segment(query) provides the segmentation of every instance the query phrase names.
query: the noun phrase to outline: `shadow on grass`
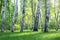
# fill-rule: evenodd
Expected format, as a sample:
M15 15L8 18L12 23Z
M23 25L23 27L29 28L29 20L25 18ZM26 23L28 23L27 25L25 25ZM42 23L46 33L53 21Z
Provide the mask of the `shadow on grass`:
M60 37L56 37L55 38L51 38L48 40L60 40Z
M60 35L59 37L60 33L60 32L52 31L47 33L41 32L34 32L26 31L22 33L18 32L6 32L0 33L0 40L60 40Z

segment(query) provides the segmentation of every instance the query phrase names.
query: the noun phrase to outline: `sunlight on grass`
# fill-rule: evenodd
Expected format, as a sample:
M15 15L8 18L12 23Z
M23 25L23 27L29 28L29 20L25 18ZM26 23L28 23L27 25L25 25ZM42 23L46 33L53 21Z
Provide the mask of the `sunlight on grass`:
M59 31L57 32L53 31L52 33L52 31L47 33L41 32L42 31L35 32L28 30L30 31L24 30L24 32L23 33L19 32L8 32L0 33L0 39L3 40L57 40L58 39L59 40L60 38L60 32Z
M30 32L28 33L22 33L10 35L11 37L14 36L22 36L26 35L37 34L39 32Z
M23 36L27 35L36 34L40 32L24 32L26 33L22 32L24 33L16 32L16 34L14 33L12 33L8 35L2 35L0 38L2 38L8 36L12 37L19 36Z
M58 36L60 34L56 33L52 33L54 34L47 34L42 37L44 38L53 38Z

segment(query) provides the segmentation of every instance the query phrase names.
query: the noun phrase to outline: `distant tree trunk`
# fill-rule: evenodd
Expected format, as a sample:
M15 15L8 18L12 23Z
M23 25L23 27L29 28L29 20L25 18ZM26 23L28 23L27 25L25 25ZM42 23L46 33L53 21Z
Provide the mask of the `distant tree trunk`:
M32 14L33 20L35 18L34 9L34 8L36 4L36 3L33 2L33 0L31 0L31 4Z
M18 13L18 0L16 0L16 11L15 18L15 22L17 25Z
M16 9L15 8L16 8L14 4L14 10L12 17L12 32L14 32L14 25L15 15ZM15 1L14 2L15 4Z
M46 11L45 12L46 16L45 21L44 32L48 32L49 21L50 9L50 0L45 0L46 6Z
M43 31L42 20L42 13L38 16L40 16L40 23L41 31ZM41 12L41 11L40 10L40 12Z
M56 31L58 31L58 25L59 27L58 20L58 13L56 16Z
M58 4L59 4L59 7L58 7L59 9L58 9L58 13L54 15L56 15L56 31L58 31L58 27L59 27L59 20L60 20L60 15L59 15L60 14L60 0L59 1ZM54 3L56 3L55 1ZM55 0L56 1L56 0ZM58 20L59 19L59 20Z
M34 25L33 24L34 24L35 16L36 4L33 0L31 0L31 5L32 15L32 28L31 28L32 30Z
M59 25L60 27L60 0L59 1L59 11L58 15L59 19L58 17L59 21L58 19Z
M6 8L6 4L7 0L3 0L4 2L4 7L2 11L2 25L1 32L4 32L4 28L5 20Z
M33 31L38 31L38 23L39 19L40 9L40 1L42 0L38 0L38 5L36 14L34 26Z
M7 0L7 6L8 4L7 8L8 12L8 17L10 18L10 11L9 4L10 6L10 0ZM10 30L10 23L9 23L8 25L8 30ZM10 22L10 19L9 20L9 21Z
M17 6L18 0L14 0L15 6L14 7L14 11L12 19L12 32L14 32L14 26L15 20L15 16L17 13ZM15 3L15 1L16 1L16 2Z
M26 0L23 0L23 6L22 17L22 23L20 32L23 32L24 24L24 22L25 12Z
M43 31L42 20L42 0L40 2L40 11L39 18L40 16L39 20L40 18L40 23L41 31Z

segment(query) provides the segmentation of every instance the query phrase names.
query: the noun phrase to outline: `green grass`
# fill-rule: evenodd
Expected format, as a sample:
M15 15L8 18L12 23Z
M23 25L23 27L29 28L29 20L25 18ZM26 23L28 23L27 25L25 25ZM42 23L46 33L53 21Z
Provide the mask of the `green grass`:
M35 32L27 31L22 32L24 33L16 32L0 32L0 40L60 40L60 31L49 31L48 33L40 32L42 31Z

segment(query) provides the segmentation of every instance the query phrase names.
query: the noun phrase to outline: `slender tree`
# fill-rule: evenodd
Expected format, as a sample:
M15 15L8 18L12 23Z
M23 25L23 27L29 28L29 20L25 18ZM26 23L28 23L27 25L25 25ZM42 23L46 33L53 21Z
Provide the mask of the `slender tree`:
M10 7L9 6L11 1L9 0L7 0L7 5L8 17L10 18ZM10 30L10 23L8 25L8 29ZM10 22L10 19L8 21Z
M59 27L60 25L60 0L59 1L59 11L58 16L59 18L58 17L59 23Z
M60 12L60 0L59 1L58 3L59 7L58 5L59 10L58 8L58 13L56 15L56 31L58 31L59 26L60 14L59 16ZM57 0L55 0L55 1L56 1Z
M17 24L18 12L18 0L16 0L16 9L15 20L16 25Z
M17 12L17 6L18 0L14 0L15 5L14 6L14 10L12 20L12 32L14 32L14 26L15 20L15 16ZM15 1L16 1L16 2L15 3Z
M50 9L50 0L45 0L46 7L45 16L46 14L45 21L44 32L48 32L49 21Z
M6 8L6 4L7 0L3 0L4 2L4 8L2 10L2 25L1 32L4 32L4 28L5 20Z
M24 25L24 21L25 13L26 1L27 0L23 0L23 5L22 16L22 23L20 32L23 32Z
M54 0L54 9L55 14L56 26L56 31L58 31L58 13L55 12L56 10L55 11L55 6L56 0Z
M36 3L32 0L31 0L31 4L32 14L33 20L35 18L34 9L36 9L35 5L36 7Z
M40 21L40 26L43 32L42 20L42 0L40 2L40 14L39 15L40 19L39 17Z
M36 4L34 1L35 0L31 0L31 5L32 15L32 28L31 28L32 30L34 25L33 24L34 24L35 16Z
M38 5L36 14L34 26L33 31L38 31L38 23L39 19L40 9L40 4L41 0L38 0Z

